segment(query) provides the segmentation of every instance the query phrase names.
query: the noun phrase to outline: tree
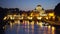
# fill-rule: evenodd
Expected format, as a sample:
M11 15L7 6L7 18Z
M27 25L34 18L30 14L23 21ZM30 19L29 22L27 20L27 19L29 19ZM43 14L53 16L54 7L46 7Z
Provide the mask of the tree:
M15 8L16 11L19 11L19 8Z
M54 8L55 14L56 16L60 16L60 3L58 3L55 8L55 10Z
M59 21L60 13L60 3L58 3L55 8L54 10L56 17L55 16L55 21Z
M4 24L3 20L4 14L5 13L2 7L0 7L0 34L3 34L4 32L3 28Z

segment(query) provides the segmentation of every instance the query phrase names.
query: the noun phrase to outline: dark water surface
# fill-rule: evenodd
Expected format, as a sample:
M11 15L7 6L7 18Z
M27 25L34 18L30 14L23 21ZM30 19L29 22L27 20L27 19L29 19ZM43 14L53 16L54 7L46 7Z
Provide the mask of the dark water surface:
M26 21L27 22L21 22L17 21L13 23L11 22L10 21L10 25L6 25L2 28L6 29L4 30L5 32L5 34L55 34L55 27L49 25L47 26L43 26L44 23L40 22L38 24L38 22L35 24L34 25L34 21L30 22Z

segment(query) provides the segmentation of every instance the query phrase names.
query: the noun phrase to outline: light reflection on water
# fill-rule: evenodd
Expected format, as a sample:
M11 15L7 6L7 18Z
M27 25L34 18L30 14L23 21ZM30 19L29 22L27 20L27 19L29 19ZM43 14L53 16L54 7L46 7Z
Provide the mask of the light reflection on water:
M32 21L32 22L27 21L23 21L23 23L19 21L15 21L14 23L10 22L10 25L6 25L5 28L5 33L8 34L55 34L55 27L52 26L52 28L49 24L49 26L43 26L41 21L39 24L37 21L35 25L34 23L36 22Z

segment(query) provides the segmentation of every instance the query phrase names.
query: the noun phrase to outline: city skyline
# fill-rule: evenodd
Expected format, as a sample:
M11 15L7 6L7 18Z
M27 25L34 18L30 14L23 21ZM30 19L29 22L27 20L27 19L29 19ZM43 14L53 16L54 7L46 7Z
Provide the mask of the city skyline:
M60 0L32 0L34 1L30 0L24 0L26 1L22 0L0 0L0 7L7 8L19 8L21 10L31 10L35 9L37 5L41 5L43 9L44 8L45 10L50 9L54 9L57 4L60 3Z

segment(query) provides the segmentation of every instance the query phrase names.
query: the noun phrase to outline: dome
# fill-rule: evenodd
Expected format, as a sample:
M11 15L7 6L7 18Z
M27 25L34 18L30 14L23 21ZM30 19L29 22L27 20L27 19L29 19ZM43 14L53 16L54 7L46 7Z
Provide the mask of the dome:
M41 7L41 5L37 5L37 7Z
M36 10L38 11L42 10L42 9L41 5L37 5Z

